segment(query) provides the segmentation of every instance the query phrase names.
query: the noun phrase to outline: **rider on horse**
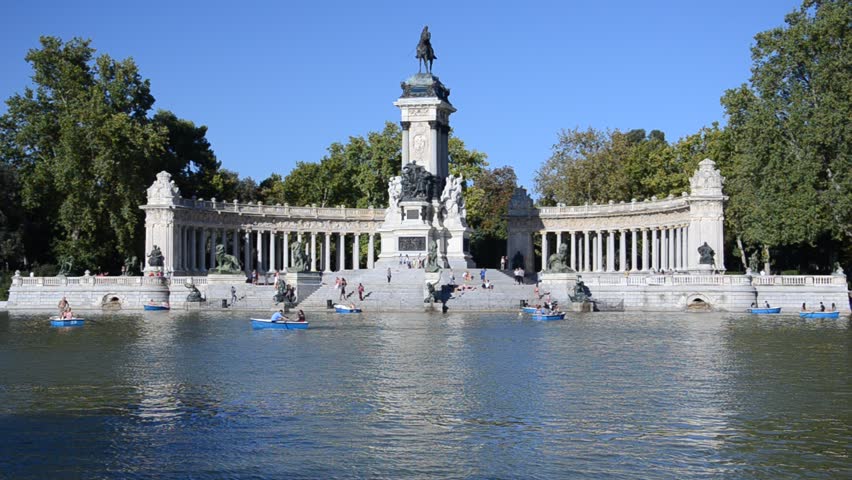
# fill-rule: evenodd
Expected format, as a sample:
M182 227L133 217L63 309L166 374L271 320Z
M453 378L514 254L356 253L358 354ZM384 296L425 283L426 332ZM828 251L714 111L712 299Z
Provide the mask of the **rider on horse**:
M424 26L416 52L416 57L419 61L419 69L422 69L422 65L426 66L427 73L431 73L432 63L437 58L432 47L430 39L431 39L431 35L428 30L428 26Z

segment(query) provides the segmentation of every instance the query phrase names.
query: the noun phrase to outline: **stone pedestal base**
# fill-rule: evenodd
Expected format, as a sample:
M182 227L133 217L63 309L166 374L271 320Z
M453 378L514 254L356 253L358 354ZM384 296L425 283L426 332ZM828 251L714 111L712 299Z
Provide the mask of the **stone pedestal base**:
M570 296L573 292L579 276L577 272L565 273L555 273L543 272L539 274L540 282L540 291L550 293L552 299L557 300L560 304L564 304L570 301Z
M575 312L579 313L590 312L592 311L592 303L587 301L582 302L571 302L567 303L568 307L571 312Z
M295 289L296 299L296 303L310 295L312 293L320 288L322 284L322 274L319 272L287 272L284 276L284 281L288 284L293 285Z
M688 270L690 274L713 274L715 269L713 265L707 264L700 264Z
M213 274L207 275L207 285L226 285L239 284L246 283L247 279L246 275L242 273L238 274Z

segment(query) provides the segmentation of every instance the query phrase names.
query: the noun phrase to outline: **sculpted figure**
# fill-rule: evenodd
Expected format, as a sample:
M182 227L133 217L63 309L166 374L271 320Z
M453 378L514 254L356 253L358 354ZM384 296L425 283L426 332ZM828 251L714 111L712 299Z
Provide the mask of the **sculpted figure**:
M225 248L223 244L218 244L215 249L216 253L216 268L214 269L214 273L219 274L238 274L242 273L242 266L239 260L232 255L225 253Z
M573 295L570 295L572 302L583 302L588 301L591 297L591 292L581 279L578 276L577 282L575 285Z
M286 293L287 289L286 285L284 281L279 281L278 286L276 292L273 297L274 302L277 304L286 301Z
M424 299L424 303L429 303L433 302L440 301L440 293L436 290L435 285L437 285L429 282L426 282L427 294L426 298Z
M439 272L441 269L438 263L437 242L433 239L431 239L429 249L427 256L427 260L425 268L425 271L430 273Z
M705 242L697 249L700 256L699 264L705 265L714 265L715 261L714 260L715 251Z
M137 266L139 262L136 256L126 257L124 263L124 269L123 276L133 276L136 272Z
M163 264L164 257L160 249L157 245L154 245L151 251L148 256L148 265L152 267L163 267L164 263Z
M568 265L568 245L563 243L560 246L557 253L555 253L549 257L547 268L547 271L555 273L559 273L574 272Z
M416 58L418 59L419 67L419 72L425 64L426 67L426 72L431 73L433 61L437 58L431 44L431 35L428 30L428 26L424 26L419 41L416 52Z
M73 268L73 264L74 260L73 256L68 255L60 257L59 261L60 265L60 268L56 276L68 276L71 272Z
M296 272L303 272L308 271L309 263L308 255L304 251L304 247L302 242L297 240L290 247L292 270Z
M194 284L190 282L184 284L185 288L189 289L190 293L187 295L186 302L200 302L204 300L200 292Z

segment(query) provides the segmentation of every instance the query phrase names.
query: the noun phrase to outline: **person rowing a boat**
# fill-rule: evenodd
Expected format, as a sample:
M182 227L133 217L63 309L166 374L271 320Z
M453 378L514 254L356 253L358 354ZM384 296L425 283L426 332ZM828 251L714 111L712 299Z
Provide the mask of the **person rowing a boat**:
M281 321L287 321L290 319L289 318L283 315L283 310L280 310L272 314L271 321L271 322L275 323Z
M59 302L57 308L58 306L59 317L62 318L65 312L70 306L70 305L65 296L63 296Z

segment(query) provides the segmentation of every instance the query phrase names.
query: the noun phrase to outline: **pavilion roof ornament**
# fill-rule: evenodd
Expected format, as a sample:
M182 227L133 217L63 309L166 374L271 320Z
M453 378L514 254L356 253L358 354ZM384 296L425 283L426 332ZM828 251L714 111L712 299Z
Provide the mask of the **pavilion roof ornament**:
M180 190L172 179L170 174L164 170L157 174L156 179L152 185L147 190L148 205L172 205L178 203L180 196Z
M698 196L719 196L723 195L722 188L725 179L721 174L719 170L715 168L715 162L708 158L701 161L698 168L690 179L691 195Z

